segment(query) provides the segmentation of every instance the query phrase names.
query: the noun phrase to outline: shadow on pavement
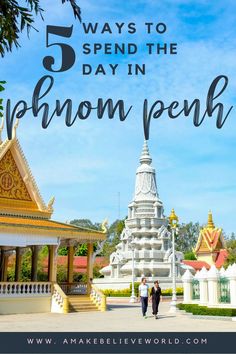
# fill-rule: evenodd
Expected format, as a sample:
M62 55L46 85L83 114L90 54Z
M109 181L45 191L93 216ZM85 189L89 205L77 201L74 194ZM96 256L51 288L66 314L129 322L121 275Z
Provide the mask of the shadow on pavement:
M177 316L171 315L162 315L158 316L158 320L161 319L159 320L169 318L174 318Z
M177 316L169 315L159 315L157 320L158 320L169 318L173 318ZM154 316L155 315L147 315L146 318L148 319L152 318L152 319L156 320Z
M108 304L107 306L108 310L112 310L110 311L120 308L137 308L141 307L137 305L125 304Z

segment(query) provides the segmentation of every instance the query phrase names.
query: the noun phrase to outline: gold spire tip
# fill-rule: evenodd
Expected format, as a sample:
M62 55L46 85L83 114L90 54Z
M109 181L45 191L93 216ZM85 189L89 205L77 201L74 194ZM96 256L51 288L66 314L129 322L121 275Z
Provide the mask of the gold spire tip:
M213 220L212 211L210 210L208 214L208 223L207 227L212 229L216 228L215 227Z

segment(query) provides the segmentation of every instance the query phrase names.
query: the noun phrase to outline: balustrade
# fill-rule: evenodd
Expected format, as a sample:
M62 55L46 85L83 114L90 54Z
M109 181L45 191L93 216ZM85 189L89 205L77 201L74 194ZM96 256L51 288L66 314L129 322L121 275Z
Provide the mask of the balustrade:
M68 298L58 284L53 284L52 299L51 312L62 313L68 313L69 311L69 302Z
M90 296L93 302L96 304L100 311L106 311L106 297L103 293L102 291L101 291L93 285L91 287L91 292Z
M63 290L65 294L70 295L83 295L87 294L88 290L87 289L87 283L81 282L77 282L79 283L60 283L60 286L62 290Z
M51 295L52 291L52 284L49 282L0 282L0 297L19 296L47 296Z

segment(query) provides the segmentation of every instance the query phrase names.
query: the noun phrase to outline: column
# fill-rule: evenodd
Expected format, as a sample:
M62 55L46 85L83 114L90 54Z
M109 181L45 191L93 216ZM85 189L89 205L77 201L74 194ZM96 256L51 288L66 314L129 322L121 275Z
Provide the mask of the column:
M229 279L230 283L230 304L232 307L236 307L236 264L233 264L227 272L226 270L226 277Z
M49 251L48 266L48 280L51 282L57 282L57 255L58 245L51 245L49 246L48 247Z
M184 290L184 303L187 304L191 303L192 299L192 293L193 291L192 286L192 282L193 276L191 272L187 269L182 278Z
M209 301L208 306L213 306L218 304L219 303L218 298L219 297L218 282L219 273L215 266L216 265L213 265L208 272L208 291Z
M15 281L18 282L20 281L21 277L22 258L22 256L24 251L25 250L19 247L16 247L16 251L15 266Z
M37 245L31 247L32 251L31 268L31 281L36 282L37 280L37 272L38 260L39 246L35 246Z
M91 242L87 244L88 251L87 256L87 293L90 294L91 290L91 283L90 279L94 278L93 277L93 264L92 260L93 252L93 242L92 244Z
M198 279L199 281L200 296L200 300L199 304L202 305L207 305L208 303L208 289L207 276L208 272L204 266L199 273Z
M68 260L67 277L67 282L69 283L73 283L73 273L74 269L73 265L74 257L74 244L69 244L68 251Z

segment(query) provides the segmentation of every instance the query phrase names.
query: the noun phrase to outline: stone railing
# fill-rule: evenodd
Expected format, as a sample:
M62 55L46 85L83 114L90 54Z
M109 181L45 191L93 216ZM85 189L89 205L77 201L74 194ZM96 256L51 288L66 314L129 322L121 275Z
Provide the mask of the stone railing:
M53 284L52 294L51 311L51 312L62 313L68 313L69 311L69 301L67 296L63 291L58 284Z
M87 294L87 283L77 282L79 283L68 283L64 282L66 283L61 283L59 284L64 293L68 295L83 295Z
M95 286L92 283L91 288L91 292L90 297L91 299L96 305L100 311L106 311L107 307L106 302L106 297L101 290L100 290Z
M41 296L51 296L52 290L52 283L48 282L0 282L0 298L5 297L20 297Z
M208 270L204 267L193 276L191 272L187 270L182 277L184 289L184 303L196 303L203 306L216 307L230 307L236 308L236 264L234 264L229 266L226 270L222 267L219 271L214 265Z

